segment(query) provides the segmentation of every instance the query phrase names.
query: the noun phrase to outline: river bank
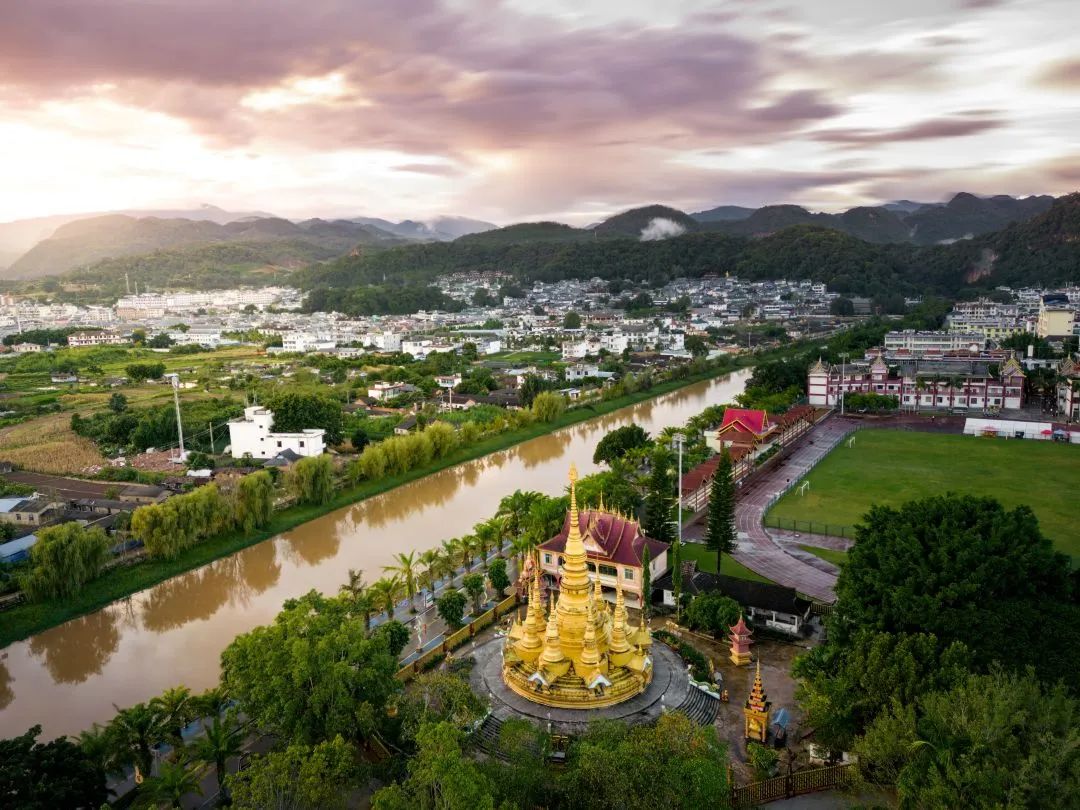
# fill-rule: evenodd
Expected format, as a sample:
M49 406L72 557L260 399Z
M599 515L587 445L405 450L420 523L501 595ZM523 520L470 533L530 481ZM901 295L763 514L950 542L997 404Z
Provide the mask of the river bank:
M328 504L296 506L275 513L268 527L249 533L230 532L199 543L172 560L144 560L133 565L112 568L71 599L22 604L0 614L0 648L99 609L137 592L266 540L339 509L383 493L440 471L499 451L559 430L748 366L758 358L748 355L736 359L731 367L659 383L649 389L566 411L550 423L539 423L493 436L457 450L444 458L405 473L341 489Z

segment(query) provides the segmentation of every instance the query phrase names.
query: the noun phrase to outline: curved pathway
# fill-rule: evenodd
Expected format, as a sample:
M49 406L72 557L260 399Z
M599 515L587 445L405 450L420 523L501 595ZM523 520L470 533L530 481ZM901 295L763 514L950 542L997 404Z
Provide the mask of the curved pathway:
M829 415L802 438L794 451L781 464L755 478L740 490L736 510L736 523L739 534L739 546L732 556L743 565L777 583L794 588L813 598L830 603L835 600L836 573L832 566L819 566L817 562L798 558L787 550L791 547L773 538L762 524L765 513L778 495L785 491L789 481L796 482L821 458L831 450L837 440L854 429L855 423L851 420Z

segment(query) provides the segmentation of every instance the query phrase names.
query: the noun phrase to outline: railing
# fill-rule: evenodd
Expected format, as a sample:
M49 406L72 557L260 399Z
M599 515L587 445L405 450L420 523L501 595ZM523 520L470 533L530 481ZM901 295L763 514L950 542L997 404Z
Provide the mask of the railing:
M839 537L851 540L855 540L855 527L843 524L832 524L813 521L779 518L781 517L766 515L761 522L766 527L795 532L803 534Z
M818 791L831 789L845 786L853 780L854 773L852 764L842 764L797 771L785 776L779 776L737 787L733 787L731 804L734 810L741 810L769 802Z
M494 623L500 618L515 609L518 604L518 597L515 593L483 613L455 632L445 637L442 643L426 651L420 656L401 668L395 675L397 680L406 682L425 670L433 661L465 643L480 631Z
M849 438L851 434L861 429L861 426L853 426L852 428L837 436L824 452L813 461L809 465L801 474L786 483L784 487L772 496L763 510L763 514L767 515L772 506L793 488L800 484L805 477L842 442Z

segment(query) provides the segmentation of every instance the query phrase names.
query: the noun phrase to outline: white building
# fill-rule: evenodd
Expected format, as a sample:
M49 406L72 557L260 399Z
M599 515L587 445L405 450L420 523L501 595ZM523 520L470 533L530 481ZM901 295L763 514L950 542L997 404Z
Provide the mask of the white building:
M406 393L407 387L405 383L399 382L375 382L368 390L368 397L378 401L386 401Z
M236 459L247 457L262 459L273 458L285 450L290 450L298 455L308 457L321 455L325 451L324 430L313 428L291 433L276 433L272 431L274 417L272 411L256 405L245 408L243 417L231 420L228 424L230 434L231 456Z
M402 348L402 336L398 333L383 331L385 332L372 332L367 335L365 341L367 345L371 345L378 350L384 352L399 352Z
M122 345L129 342L125 336L116 333L101 331L91 331L87 332L79 332L68 335L68 345L72 347L89 347L103 345Z
M335 348L335 341L322 339L317 335L309 332L295 331L283 334L282 339L283 344L282 348L284 352L294 352L301 353L313 351L325 351Z
M917 355L928 353L960 351L978 352L985 347L985 339L981 334L970 332L926 331L905 330L886 333L884 346L887 353L902 351Z
M197 345L206 348L216 348L222 343L222 337L220 329L215 329L194 327L185 332L177 330L169 332L168 335L176 345Z

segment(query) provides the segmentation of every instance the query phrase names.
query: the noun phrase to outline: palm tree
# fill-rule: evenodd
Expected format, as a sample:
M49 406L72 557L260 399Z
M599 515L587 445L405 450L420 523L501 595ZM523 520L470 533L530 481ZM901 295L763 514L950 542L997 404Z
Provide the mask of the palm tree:
M363 570L348 569L349 582L340 587L339 592L350 600L353 610L363 616L365 632L370 630L371 617L376 608L375 601L370 588L363 580Z
M472 536L475 540L475 546L480 555L484 569L488 568L488 556L490 549L500 546L501 530L498 519L492 519L474 525L474 532Z
M150 701L150 707L158 712L166 729L169 738L173 745L173 756L177 756L183 744L182 733L183 729L193 718L193 711L195 707L191 693L187 687L180 686L170 688Z
M540 492L530 491L524 491L519 489L510 495L506 496L500 501L497 516L504 518L506 522L506 532L512 537L519 535L524 530L524 521L533 503L543 496Z
M447 573L451 582L458 567L458 561L461 556L460 546L461 542L459 538L451 538L442 542L442 554L444 558L444 563L447 568Z
M458 552L460 561L466 573L472 571L472 564L478 552L479 546L477 539L471 535L466 535L458 539Z
M383 577L373 583L370 588L374 602L386 612L389 620L393 620L395 606L402 592L402 582L398 576Z
M522 570L525 562L526 556L534 550L536 546L530 536L525 534L514 537L511 541L511 553L515 560L515 564L519 572Z
M428 549L420 553L418 560L421 570L419 577L419 583L421 588L425 588L434 593L436 581L440 567L440 549Z
M230 714L223 719L218 716L214 717L212 724L208 727L204 724L204 735L196 740L190 749L195 758L215 768L218 789L224 803L228 805L230 798L225 781L227 773L227 762L230 758L238 756L242 753L244 734Z
M189 769L182 765L166 762L162 764L159 775L149 778L140 786L136 805L140 807L163 807L180 808L184 797L192 793L204 795L200 784L202 772L198 770Z
M215 718L219 716L231 705L232 701L224 687L219 685L211 688L192 698L193 714L203 717Z
M117 713L108 725L107 732L116 746L116 762L123 765L133 764L145 775L150 776L153 763L153 747L167 737L167 731L162 717L158 711L142 702L126 709L121 710L115 706Z
M86 757L95 765L107 774L117 773L122 770L122 763L117 762L117 748L113 736L107 728L94 723L90 729L80 732L76 741Z
M926 388L926 382L922 377L917 377L915 383L916 395L915 400L916 407L915 409L917 413L920 409L921 397Z
M407 596L411 604L411 611L416 614L415 599L417 591L417 579L418 565L415 552L400 552L393 557L397 561L397 565L389 566L384 566L384 571L391 572L400 577L401 582L404 587Z

